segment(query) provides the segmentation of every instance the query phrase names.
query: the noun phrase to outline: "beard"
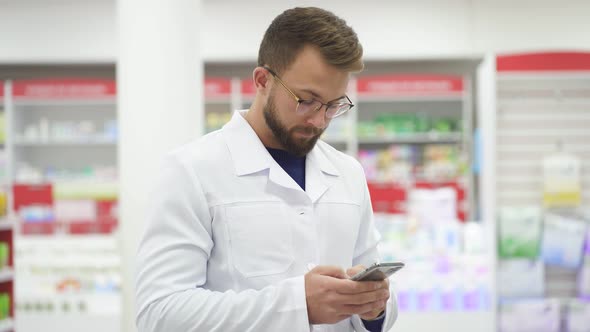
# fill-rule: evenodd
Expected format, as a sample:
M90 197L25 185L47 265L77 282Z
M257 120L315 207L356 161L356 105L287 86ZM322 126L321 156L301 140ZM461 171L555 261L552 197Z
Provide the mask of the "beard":
M275 137L288 152L298 157L302 157L308 154L313 148L325 129L319 129L314 127L296 126L290 129L289 129L279 120L276 106L274 103L274 97L272 94L263 109L263 113L265 121ZM296 138L294 134L298 132L308 135L312 135L314 136Z

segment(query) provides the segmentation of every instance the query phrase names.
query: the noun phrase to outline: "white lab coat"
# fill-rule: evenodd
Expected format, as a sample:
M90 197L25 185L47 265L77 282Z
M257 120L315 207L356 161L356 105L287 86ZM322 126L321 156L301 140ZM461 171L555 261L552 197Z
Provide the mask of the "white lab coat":
M373 224L373 216L363 170L356 160L319 141L306 158L306 191L302 190L292 178L275 162L240 112L235 112L230 122L222 128L180 148L167 156L148 213L147 227L138 252L136 294L137 306L137 325L140 332L221 331L225 332L264 331L366 331L359 317L355 316L332 325L309 325L306 306L304 279L310 264L339 266L345 269L358 264L370 265L378 260L377 245L379 236ZM389 330L398 316L394 294L388 301L383 331Z

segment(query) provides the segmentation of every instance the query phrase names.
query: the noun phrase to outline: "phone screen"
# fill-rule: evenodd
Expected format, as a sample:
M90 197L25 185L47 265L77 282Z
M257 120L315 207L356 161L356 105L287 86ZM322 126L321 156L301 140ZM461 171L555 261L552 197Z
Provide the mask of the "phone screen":
M380 264L375 264L368 268L351 277L351 280L356 281L380 281L385 279L392 275L403 267L405 265L402 263L384 263Z

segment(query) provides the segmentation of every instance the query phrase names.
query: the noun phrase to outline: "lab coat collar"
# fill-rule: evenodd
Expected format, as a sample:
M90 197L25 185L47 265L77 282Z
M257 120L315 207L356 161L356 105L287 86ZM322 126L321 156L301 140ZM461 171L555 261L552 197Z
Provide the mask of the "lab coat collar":
M339 175L338 171L328 159L318 145L322 143L318 143L307 156L306 163L306 193L313 203L314 203L329 189L336 180Z
M233 161L236 176L241 176L255 173L269 168L269 180L284 187L296 190L302 190L299 186L274 160L262 143L257 135L249 124L242 115L246 111L235 111L231 120L224 126L223 131L224 136ZM315 202L331 186L333 178L339 176L340 174L334 165L326 156L319 142L306 157L306 192L312 201Z
M240 176L255 173L271 167L272 163L272 158L264 146L255 132L246 120L241 115L247 111L235 111L231 119L223 128L223 133L232 158L235 172L236 175Z
M330 160L326 156L323 150L318 146L323 143L318 142L310 152L307 156L307 162L313 164L317 165L319 169L323 172L333 176L339 176L340 174L336 168Z

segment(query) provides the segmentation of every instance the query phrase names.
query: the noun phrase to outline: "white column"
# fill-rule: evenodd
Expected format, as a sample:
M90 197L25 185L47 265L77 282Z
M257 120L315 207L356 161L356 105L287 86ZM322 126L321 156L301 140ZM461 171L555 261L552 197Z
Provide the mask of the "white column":
M119 140L118 157L120 180L120 242L123 258L123 332L135 331L134 268L137 245L142 234L146 218L145 211L149 192L154 182L162 156L171 149L201 135L202 125L202 97L203 67L199 46L199 32L201 12L201 0L117 0L118 42L118 56L117 65Z
M497 303L497 242L496 205L496 115L497 103L496 80L496 58L494 54L487 54L478 68L477 73L477 102L476 106L478 114L478 120L481 140L480 181L481 219L487 235L489 257L489 261L492 273L491 277L492 293L492 321L485 324L487 331L497 331L498 318Z

